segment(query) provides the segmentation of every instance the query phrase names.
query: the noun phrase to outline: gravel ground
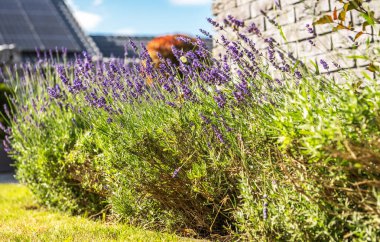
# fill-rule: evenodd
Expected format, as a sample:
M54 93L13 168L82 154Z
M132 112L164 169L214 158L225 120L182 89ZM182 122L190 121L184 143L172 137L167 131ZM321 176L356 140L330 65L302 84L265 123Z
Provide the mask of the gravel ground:
M12 173L0 173L0 183L18 183L18 181L14 178L14 174Z

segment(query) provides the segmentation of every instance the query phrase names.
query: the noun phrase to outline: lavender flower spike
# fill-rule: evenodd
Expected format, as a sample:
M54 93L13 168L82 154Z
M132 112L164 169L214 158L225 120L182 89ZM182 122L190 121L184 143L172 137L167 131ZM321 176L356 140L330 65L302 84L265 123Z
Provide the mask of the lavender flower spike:
M321 59L320 62L325 70L329 70L329 66L325 60Z
M181 169L181 167L177 167L179 168L175 169L172 175L172 178L176 178L178 175L178 174Z

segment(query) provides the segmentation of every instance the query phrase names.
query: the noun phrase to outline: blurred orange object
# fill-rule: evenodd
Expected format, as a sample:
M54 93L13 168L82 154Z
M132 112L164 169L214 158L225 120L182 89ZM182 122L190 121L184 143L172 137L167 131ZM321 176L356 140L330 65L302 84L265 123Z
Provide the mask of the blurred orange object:
M180 49L186 52L195 48L195 44L191 44L196 42L195 41L194 39L185 35L177 34L174 35L168 35L157 37L151 40L147 45L147 49L149 53L149 54L156 66L158 66L159 62L159 59L157 53L160 53L164 58L165 59L169 58L172 62L172 63L177 65L180 63L179 62L175 57L172 51L172 46L174 46L178 49ZM192 42L190 43L178 39L176 38L181 37L189 39Z

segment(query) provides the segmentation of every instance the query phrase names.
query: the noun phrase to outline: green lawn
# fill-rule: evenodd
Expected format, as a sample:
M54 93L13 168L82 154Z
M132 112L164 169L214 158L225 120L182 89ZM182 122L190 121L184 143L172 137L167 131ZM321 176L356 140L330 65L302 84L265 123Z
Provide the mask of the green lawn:
M34 200L32 195L25 186L14 184L0 184L0 241L192 241L188 239L181 238L175 235L148 231L138 228L134 228L126 225L110 224L92 221L82 217L76 217L61 213L48 211L38 206Z

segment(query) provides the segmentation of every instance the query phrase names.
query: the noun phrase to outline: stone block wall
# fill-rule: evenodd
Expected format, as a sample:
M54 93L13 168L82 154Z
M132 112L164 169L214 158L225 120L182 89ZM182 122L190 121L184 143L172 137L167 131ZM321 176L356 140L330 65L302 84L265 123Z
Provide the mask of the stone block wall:
M355 43L351 38L356 35L351 32L349 33L345 31L333 32L331 25L317 25L314 30L315 37L307 31L306 24L311 24L320 16L326 14L331 14L335 7L339 9L340 5L337 0L213 0L212 6L212 10L216 20L221 23L229 14L243 21L248 25L253 21L263 34L263 37L272 37L281 44L286 51L292 52L295 57L309 63L312 60L319 64L320 59L324 59L332 61L337 60L342 68L355 68L358 72L364 70L369 63L360 59L349 59L344 57L348 55L358 55L363 54L367 50L364 45L360 43ZM357 29L360 29L363 19L357 15L355 11L350 11L345 20ZM368 0L364 2L375 12L375 16L380 16L380 0ZM379 36L375 37L379 32L379 26L373 27L369 26L366 31L371 33L370 38L372 44L379 41ZM264 40L252 35L248 37L253 38L258 48L265 48ZM223 48L215 43L213 51L216 56L223 51ZM281 37L278 25L280 25L285 36L286 40ZM232 39L236 37L231 33L222 33ZM338 69L330 63L330 71L334 71ZM310 39L314 41L316 45L314 48L309 41ZM353 46L359 44L359 48L353 49ZM359 38L362 42L368 38Z

